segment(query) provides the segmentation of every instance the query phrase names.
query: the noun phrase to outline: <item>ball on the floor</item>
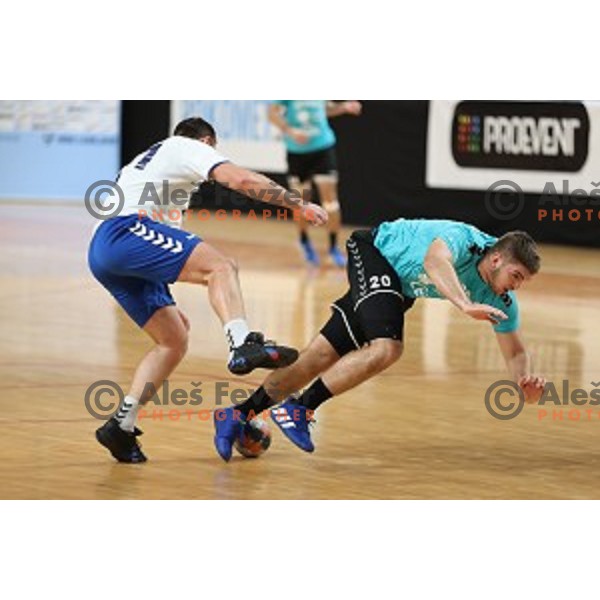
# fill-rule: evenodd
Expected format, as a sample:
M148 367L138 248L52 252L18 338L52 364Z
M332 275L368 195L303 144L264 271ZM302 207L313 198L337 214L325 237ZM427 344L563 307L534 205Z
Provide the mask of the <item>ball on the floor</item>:
M245 424L240 435L236 440L234 444L235 449L243 456L247 458L255 458L259 456L267 450L271 443L271 432L267 423L263 420L259 418L255 418Z

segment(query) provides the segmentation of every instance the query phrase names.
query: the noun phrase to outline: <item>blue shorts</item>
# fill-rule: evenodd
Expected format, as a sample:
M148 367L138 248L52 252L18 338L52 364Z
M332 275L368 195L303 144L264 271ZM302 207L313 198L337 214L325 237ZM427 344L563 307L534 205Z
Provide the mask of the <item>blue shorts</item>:
M152 220L145 216L140 219L137 214L109 219L100 225L93 236L88 253L88 262L93 275L113 296L129 315L140 327L144 326L157 309L162 307L175 304L167 285L175 282L194 248L202 241L198 236Z

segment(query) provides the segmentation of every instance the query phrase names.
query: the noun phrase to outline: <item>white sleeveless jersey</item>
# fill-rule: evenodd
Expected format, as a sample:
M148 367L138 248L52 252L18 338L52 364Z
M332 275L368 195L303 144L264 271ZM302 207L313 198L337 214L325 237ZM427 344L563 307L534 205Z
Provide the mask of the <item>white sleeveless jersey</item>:
M146 151L140 154L120 171L117 182L124 195L124 205L118 216L124 216L134 214L145 214L152 219L177 227L181 227L183 212L188 207L191 194L202 181L209 179L211 171L218 165L229 161L205 142L181 136L173 136L155 144Z

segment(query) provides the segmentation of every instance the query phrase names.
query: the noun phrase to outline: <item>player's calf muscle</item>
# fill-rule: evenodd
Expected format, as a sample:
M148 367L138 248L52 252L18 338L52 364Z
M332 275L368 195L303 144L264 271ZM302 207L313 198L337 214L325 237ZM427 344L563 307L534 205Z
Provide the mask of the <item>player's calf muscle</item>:
M304 386L310 382L320 371L314 367L304 362L300 359L293 365L275 372L266 380L264 386L266 391L273 400L278 402L283 400L289 395L300 390Z

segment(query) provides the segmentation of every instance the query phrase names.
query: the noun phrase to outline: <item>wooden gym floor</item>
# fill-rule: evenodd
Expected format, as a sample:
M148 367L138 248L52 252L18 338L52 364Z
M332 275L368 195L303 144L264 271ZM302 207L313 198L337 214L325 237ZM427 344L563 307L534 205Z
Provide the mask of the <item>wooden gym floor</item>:
M468 320L445 302L421 299L408 315L403 360L376 379L328 403L318 412L313 456L300 452L274 430L271 450L257 461L236 458L226 465L215 454L212 443L213 429L205 411L215 407L217 383L249 391L261 382L261 372L237 380L225 369L226 347L219 322L210 310L205 289L189 285L175 285L175 297L192 322L190 352L171 379L169 386L191 391L199 381L204 403L169 415L170 407L151 405L141 425L145 432L142 443L150 462L135 466L116 464L93 438L99 423L84 407L84 391L96 380L114 380L126 388L137 361L150 344L87 271L86 248L94 223L84 210L69 206L1 204L0 209L0 498L135 499L166 498L247 499L600 498L600 406L582 406L578 414L563 406L562 421L551 404L544 418L540 408L527 406L515 420L494 420L484 406L484 391L494 381L506 377L490 326ZM277 339L303 347L329 316L329 303L345 290L345 275L332 269L307 272L296 250L293 223L190 219L187 226L239 260L250 325ZM590 391L600 379L600 251L544 246L544 270L520 295L524 336L537 356L538 369L551 380ZM325 232L312 233L323 249Z

